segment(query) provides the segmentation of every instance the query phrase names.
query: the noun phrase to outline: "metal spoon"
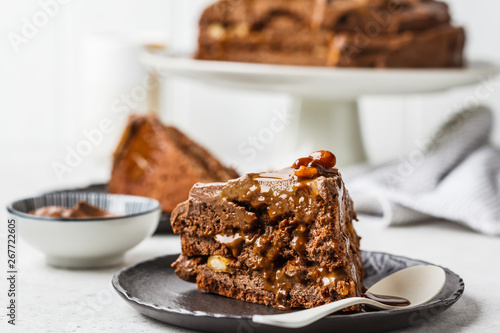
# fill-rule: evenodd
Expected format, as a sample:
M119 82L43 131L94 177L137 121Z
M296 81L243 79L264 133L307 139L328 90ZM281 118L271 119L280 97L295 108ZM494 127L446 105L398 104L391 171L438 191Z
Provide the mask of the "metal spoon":
M367 290L367 293L378 295L388 295L403 298L410 301L410 305L397 306L389 305L364 297L354 297L341 300L324 305L309 309L274 315L254 315L252 320L257 323L289 328L299 328L304 327L330 314L350 306L358 304L367 304L377 308L393 310L394 309L413 307L426 303L433 299L442 289L446 280L445 272L442 268L430 265L423 265L408 268L401 270L390 275L379 281Z

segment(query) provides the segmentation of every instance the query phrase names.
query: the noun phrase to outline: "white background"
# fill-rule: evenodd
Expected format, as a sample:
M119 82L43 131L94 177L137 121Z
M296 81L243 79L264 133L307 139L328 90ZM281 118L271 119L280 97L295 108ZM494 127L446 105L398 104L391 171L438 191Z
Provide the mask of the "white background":
M112 113L113 101L137 86L145 75L140 64L136 61L138 41L166 41L170 47L193 51L196 42L197 20L202 10L211 0L104 0L66 0L62 2L47 21L40 21L37 33L15 49L9 39L13 32L20 35L27 19L33 23L43 9L41 4L55 1L0 1L0 58L1 62L0 91L2 103L0 141L4 150L26 151L26 162L35 154L50 154L51 158L40 167L50 170L52 161L63 162L69 148L74 148L85 138L82 132L97 128L100 120L110 117L114 130L104 135L103 143L98 144L80 164L99 164L103 180L107 177L113 148L124 125L124 121ZM267 124L273 110L290 106L288 96L280 95L232 91L174 80L162 83L162 95L161 114L163 119L179 126L225 161L239 166L244 171L257 168L269 168L271 158L284 142L278 137L250 162L238 153L237 146ZM449 112L461 105L474 91L474 87L427 95L368 97L361 99L361 112L364 137L371 163L378 163L401 158L438 126ZM500 21L496 18L500 8L499 1L483 0L473 1L456 0L449 1L456 23L465 25L468 33L467 59L483 59L500 62ZM482 102L492 105L500 115L500 94L498 86L493 95ZM63 176L63 183L82 178L81 169L77 167ZM145 112L146 102L141 102L134 108ZM55 173L51 172L54 182L60 183ZM221 124L230 129L221 134ZM496 142L500 142L500 133L495 135Z
M112 150L124 124L112 111L112 102L138 85L145 74L136 60L138 38L167 39L172 47L193 49L196 37L196 20L208 0L70 0L16 53L8 39L9 33L21 33L24 18L31 20L41 9L38 1L2 0L0 6L0 207L15 199L54 189L107 180ZM498 265L491 263L490 256L499 252L498 239L478 234L450 222L430 221L412 227L377 230L362 220L356 227L363 239L362 249L387 252L422 259L448 267L462 276L466 284L466 294L446 314L428 322L426 326L409 330L424 332L498 332ZM183 331L174 327L167 327L140 315L116 296L109 283L116 268L94 271L59 270L45 265L42 253L22 241L19 247L20 276L19 283L19 328L5 331L67 332ZM163 83L162 118L180 126L226 161L238 163L237 145L267 124L272 110L289 106L289 97L229 91L170 79ZM361 100L364 136L371 162L377 163L401 158L443 121L443 116L475 91L473 87L433 95L368 97ZM466 26L468 33L467 58L500 62L500 40L499 0L455 0L450 2L456 22ZM101 120L110 117L115 128L81 163L59 181L51 166L54 161L63 161L67 147L76 147L84 138L82 131L94 130ZM163 236L150 239L127 255L125 265L180 250L177 237ZM277 137L251 164L243 164L244 169L266 168L270 157L280 149L281 140ZM485 103L491 104L497 115L497 129L500 117L500 94L497 90ZM0 301L3 307L7 282L3 277L0 281ZM226 123L229 134L213 130ZM6 227L0 229L0 244L4 244ZM6 325L5 316L0 312L0 326ZM495 141L500 145L500 132L495 130ZM91 303L104 295L105 303ZM138 107L146 108L143 100Z

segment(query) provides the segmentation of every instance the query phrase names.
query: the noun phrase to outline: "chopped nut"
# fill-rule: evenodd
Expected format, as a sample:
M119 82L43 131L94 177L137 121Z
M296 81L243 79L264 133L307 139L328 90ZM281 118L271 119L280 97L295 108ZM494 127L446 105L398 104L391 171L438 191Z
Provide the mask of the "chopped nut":
M236 36L242 38L242 37L246 37L249 33L249 29L250 31L248 24L244 23L240 23L234 28L234 32Z
M231 260L225 257L219 255L209 256L207 263L209 267L213 270L217 272L225 272L229 269L227 265Z
M207 29L208 35L212 38L216 40L221 40L225 37L226 31L224 27L220 24L214 23L215 24L211 24Z
M338 293L343 296L347 296L349 292L349 287L345 283L340 286L340 288L337 284L337 293Z
M301 166L298 170L295 171L295 175L300 178L305 179L313 178L318 175L318 169L316 168L310 167L312 168L306 168L305 166Z

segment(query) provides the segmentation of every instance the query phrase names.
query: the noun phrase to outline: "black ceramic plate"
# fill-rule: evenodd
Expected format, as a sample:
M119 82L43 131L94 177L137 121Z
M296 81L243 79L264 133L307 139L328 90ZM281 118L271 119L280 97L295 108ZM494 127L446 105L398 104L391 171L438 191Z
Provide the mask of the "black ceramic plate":
M177 277L170 266L178 255L170 255L143 262L121 270L114 275L112 283L121 297L139 312L145 315L170 324L197 330L211 332L377 332L417 325L426 319L442 312L455 303L463 295L464 283L459 276L446 268L446 283L439 295L429 303L413 308L405 309L330 315L307 327L300 329L286 329L253 323L251 317L255 314L267 314L284 313L271 307L241 301L199 291L195 284L186 282ZM365 286L369 287L379 280L392 273L404 268L429 263L384 253L370 252L363 252L364 265L367 271L367 276L364 281Z
M106 184L94 184L87 187L55 191L49 193L72 192L86 192L105 193L107 192L106 188ZM170 222L170 215L163 213L161 215L159 224L154 234L168 234L173 232Z

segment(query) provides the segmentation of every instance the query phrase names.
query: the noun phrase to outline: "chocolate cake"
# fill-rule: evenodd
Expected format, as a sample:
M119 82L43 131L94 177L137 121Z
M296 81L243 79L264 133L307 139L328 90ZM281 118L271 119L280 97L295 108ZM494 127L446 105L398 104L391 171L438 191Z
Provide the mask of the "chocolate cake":
M128 194L150 197L158 200L161 204L164 212L169 213L180 203L187 199L191 188L196 182L214 182L225 181L238 177L236 171L223 165L205 149L190 139L176 128L163 125L155 116L131 116L125 131L115 152L111 178L108 184L109 193Z
M432 0L221 0L206 9L201 16L198 49L194 58L208 60L219 60L279 64L322 66L355 67L455 67L464 65L463 52L465 37L464 28L452 26L448 7L445 3Z
M363 270L358 238L352 223L356 217L351 200L338 170L333 168L335 164L335 157L331 152L319 151L306 158L298 159L292 167L275 172L250 174L224 183L196 184L192 189L188 200L178 205L172 215L171 221L174 232L180 234L182 253L174 264L176 274L182 279L197 283L198 289L249 302L266 304L281 309L300 307L310 308L348 297L361 296ZM357 310L356 305L345 310Z

